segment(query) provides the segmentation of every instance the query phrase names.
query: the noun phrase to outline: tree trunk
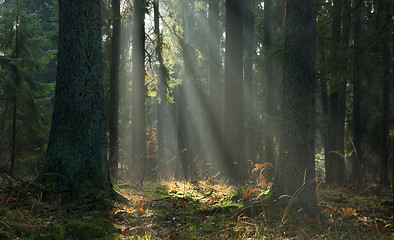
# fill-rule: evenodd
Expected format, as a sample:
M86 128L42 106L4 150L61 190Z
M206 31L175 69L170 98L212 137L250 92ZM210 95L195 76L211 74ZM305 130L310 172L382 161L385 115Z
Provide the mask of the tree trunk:
M145 41L144 18L145 0L133 0L133 4L134 8L132 46L133 46L132 57L132 69L133 73L132 80L132 116L131 114L132 121L131 125L132 137L132 171L134 176L137 176L140 181L143 181L145 172L146 146L145 119Z
M334 90L330 89L329 102L328 122L327 129L327 138L325 166L325 171L326 175L325 182L331 185L336 185L337 173L337 133L337 124L338 102L338 94L337 89Z
M389 162L389 145L390 147L389 138L389 120L390 86L389 82L390 76L390 64L391 60L390 55L391 51L387 50L384 53L384 64L383 87L383 103L382 126L382 144L381 167L381 182L387 185L390 183L388 178ZM388 44L386 48L389 48Z
M284 203L298 204L309 217L317 217L318 212L318 208L316 196L314 148L315 122L315 49L316 25L316 1L312 0L294 0L286 3L285 37L284 54L284 73L283 86L281 139L280 152L278 164L278 169L272 189L272 197L275 199L287 195L292 197L291 199L287 198L281 198Z
M182 168L180 169L179 176L180 179L186 179L191 177L190 171L191 165L191 151L189 137L190 139L190 132L186 124L188 121L187 115L189 107L186 100L186 89L188 89L187 85L189 84L187 80L184 79L183 83L178 88L177 111L178 114L177 119L177 133L178 153L179 163Z
M243 25L242 16L243 0L226 0L226 41L225 46L226 50L225 55L225 71L224 76L225 82L224 103L224 134L225 150L227 165L227 173L233 182L244 182L247 177L247 163L244 154L244 124L243 77Z
M245 156L247 160L255 161L254 150L254 136L255 130L252 125L254 112L253 111L254 107L253 96L254 96L253 89L253 65L255 52L254 49L254 19L252 11L253 5L254 0L246 0L243 5L244 7L244 87L245 115L248 127L245 130Z
M109 166L111 175L113 178L117 178L118 171L119 155L119 136L118 132L119 116L119 73L120 51L121 18L120 11L120 0L112 0L112 7L113 29L111 43L111 61L110 78L110 82L109 117L109 124L108 128L109 132Z
M327 134L327 147L326 170L326 183L332 185L343 185L345 178L345 171L344 159L340 155L339 150L340 146L341 138L338 134L344 123L339 121L339 94L341 83L338 84L338 73L333 72L329 74L332 76L330 86L330 97L329 114ZM340 0L334 0L332 9L333 9L332 15L333 19L332 25L331 46L331 50L332 58L335 58L340 49L341 23L341 4Z
M321 111L322 126L321 131L322 143L324 150L325 167L325 171L327 171L328 165L327 167L328 161L325 160L328 159L328 146L327 148L328 140L327 132L328 126L327 128L328 122L328 115L329 101L327 92L327 88L326 84L322 78L319 83L320 91ZM320 53L323 54L325 53Z
M383 73L383 99L382 122L382 138L381 161L381 168L380 179L383 184L388 185L390 184L389 177L389 153L390 139L389 135L390 127L390 120L389 116L390 104L390 82L391 60L391 48L389 44L390 38L390 31L386 30L383 35L382 38L383 47L382 50L384 68ZM385 20L390 21L391 16L389 4L385 2L382 8L385 12ZM392 177L394 180L394 171L392 168Z
M273 169L269 170L269 174L268 179L272 180L274 176L274 172L276 168L276 162L273 130L274 104L273 74L272 67L271 33L271 16L272 0L266 0L264 6L264 38L265 64L265 69L264 71L267 85L266 86L266 98L265 107L266 111L265 128L264 136L265 152L265 161L273 164Z
M338 98L338 112L337 117L338 127L337 131L338 141L337 140L338 145L337 150L344 155L340 161L340 165L341 165L338 169L339 174L338 175L337 183L342 185L347 181L346 174L346 168L344 160L345 154L346 156L345 149L345 125L346 113L347 91L347 86L348 78L349 74L346 74L342 81L339 85ZM349 13L348 16L342 17L342 30L341 35L343 40L342 43L342 51L346 51L349 46L349 35L348 30L350 26L350 19L351 17ZM343 4L344 8L343 9L343 15L348 13L351 11L351 5L350 0L345 0Z
M164 163L165 163L165 157L164 150L165 146L166 126L166 116L168 112L167 105L167 91L166 72L162 56L162 35L160 32L160 27L159 4L160 6L159 0L155 0L153 5L154 9L154 25L156 41L156 54L157 60L159 64L158 75L158 81L159 97L157 115L157 129L158 151L158 161ZM159 167L163 168L163 172L166 172L164 168L165 168L165 164L160 164Z
M205 116L209 125L208 139L211 142L206 145L210 154L211 161L217 161L222 164L221 169L225 168L226 164L224 160L223 153L223 96L222 71L222 59L220 49L220 29L219 12L220 0L209 0L209 13L208 17L209 27L208 50L209 86L209 104L204 100L202 103L203 107L207 107L208 111Z
M353 139L354 151L352 159L352 181L356 183L360 182L362 178L361 170L362 166L361 138L361 99L362 85L360 71L360 49L361 23L361 9L362 3L360 6L355 9L354 14L355 21L353 29L354 45L355 48L353 54L353 81L352 79L353 87L353 115L352 119L353 135Z
M13 174L15 166L16 156L16 133L17 111L17 101L18 89L20 85L20 79L18 67L14 64L12 67L12 75L14 79L14 90L12 100L12 126L11 141L10 164L10 168L9 170L11 174ZM19 55L19 1L17 0L16 3L16 14L15 37L15 50L14 55L15 59L18 59Z
M75 0L59 0L59 37L57 73L54 108L48 146L44 167L41 173L41 181L48 186L52 187L55 191L66 190L72 190L72 198L82 198L90 193L97 194L99 189L110 193L111 187L107 164L107 146L103 102L102 63L102 38L101 31L100 0L83 1Z

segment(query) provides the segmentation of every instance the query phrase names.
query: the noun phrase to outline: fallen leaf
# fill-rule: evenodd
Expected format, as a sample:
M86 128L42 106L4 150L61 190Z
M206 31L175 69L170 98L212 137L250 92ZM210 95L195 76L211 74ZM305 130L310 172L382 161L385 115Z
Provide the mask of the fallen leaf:
M123 230L122 234L123 236L127 236L130 229L130 227L127 227L127 228Z

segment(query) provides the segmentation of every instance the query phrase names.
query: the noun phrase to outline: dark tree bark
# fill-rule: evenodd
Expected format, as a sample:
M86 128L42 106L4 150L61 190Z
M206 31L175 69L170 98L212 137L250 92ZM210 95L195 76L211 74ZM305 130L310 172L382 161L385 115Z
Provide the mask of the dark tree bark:
M245 129L245 156L247 160L251 160L254 162L255 158L254 153L254 136L255 130L252 126L253 116L254 103L253 98L254 94L253 89L253 65L255 53L254 48L254 17L252 11L254 4L254 0L247 0L243 2L244 12L244 85L245 117L250 123L245 125L251 126Z
M345 154L345 129L346 109L347 89L347 85L349 74L345 74L347 75L341 80L343 81L339 84L338 99L338 112L337 117L338 127L337 131L338 141L337 140L338 145L337 150L344 155L340 161L341 169L338 169L339 173L337 176L340 178L337 182L342 185L347 181L346 175L344 159ZM349 15L342 17L342 30L341 34L342 40L342 51L346 51L349 46L349 35L348 31L350 26L350 20L351 16ZM346 14L350 12L351 6L350 0L344 0L343 3L343 14Z
M242 18L243 8L243 0L226 0L226 41L225 46L226 50L225 54L224 91L224 140L227 165L227 173L232 181L237 182L242 182L246 180L247 176L247 163L244 154L244 125L243 76L243 22Z
M59 32L58 61L54 108L47 152L44 167L41 173L41 181L56 190L71 189L73 198L80 198L90 193L97 194L98 190L111 192L111 184L108 172L107 161L107 145L103 103L101 27L100 0L83 1L75 0L59 0Z
M311 217L317 217L318 212L318 208L316 196L314 148L315 122L315 55L316 11L316 1L312 0L288 0L286 4L285 36L284 55L284 73L283 86L281 139L280 152L278 164L278 169L274 183L272 187L272 197L275 199L285 195L293 196L293 201L287 198L280 198L287 204L290 200L293 204L297 204Z
M266 80L266 100L265 105L266 113L265 126L266 132L264 132L265 156L265 160L273 164L273 170L275 170L276 159L275 155L274 136L272 131L273 127L274 107L274 100L273 77L272 64L271 41L271 16L272 0L266 0L264 6L264 40L265 62L265 67L264 71ZM270 169L268 179L272 180L273 176L273 171Z
M113 29L111 43L111 60L110 79L109 114L109 124L108 128L109 132L109 165L111 176L116 179L118 171L119 155L119 136L118 132L119 116L119 78L120 44L121 25L120 4L120 0L112 0L112 11Z
M327 163L326 159L328 158L328 148L327 146L328 140L327 134L328 116L329 100L327 92L327 85L322 78L319 82L320 92L321 112L321 118L322 122L321 135L322 144L324 149L325 169L326 171L327 167L326 165ZM325 53L320 53L323 54Z
M339 88L342 84L338 84L337 74L334 72L329 74L332 76L331 82L330 93L329 116L327 134L327 156L325 164L326 168L326 183L332 185L343 185L345 181L345 170L344 159L339 155L340 139L338 135L340 129L344 123L339 121ZM341 37L341 4L340 0L334 0L332 9L333 23L332 21L331 49L331 53L334 59L340 49Z
M11 174L13 174L15 166L16 156L16 133L17 111L17 101L18 89L20 85L20 79L18 67L16 65L12 65L12 76L14 80L14 90L12 100L12 126L11 141L10 164L10 168L9 170ZM16 3L16 8L15 41L15 47L14 58L18 60L19 54L19 1L17 0Z
M391 60L391 51L392 49L389 44L390 40L390 31L386 30L382 37L383 65L384 63L383 76L383 99L382 122L382 135L381 164L381 168L380 179L383 184L388 185L390 184L389 177L389 153L390 139L389 135L390 127L390 112L389 114L390 106L390 84ZM385 13L385 20L390 22L391 15L390 10L390 4L387 2L379 2L383 5L382 8ZM394 169L393 167L391 173L394 181Z
M180 159L180 163L182 167L182 171L179 177L188 179L192 177L192 158L193 154L196 150L196 146L200 139L194 137L200 128L191 115L191 111L197 114L195 91L195 88L192 77L195 76L195 72L196 58L194 48L186 41L187 29L194 28L194 22L188 13L193 11L193 6L188 6L186 3L183 10L183 29L185 29L182 36L178 38L181 46L183 60L185 71L183 76L182 83L178 88L177 111L178 112L177 127L178 159Z
M187 116L188 112L187 110L189 107L186 100L186 92L188 88L188 83L187 79L183 79L187 81L185 81L180 85L178 89L177 108L177 131L178 157L180 161L181 171L178 176L182 179L187 179L191 177L191 151L189 137L190 139L190 132L186 124L188 120Z
M132 172L138 177L140 181L143 181L145 170L144 166L146 157L146 145L145 122L145 33L144 26L145 4L145 0L133 0L134 11L133 22L133 29L132 44L133 48L132 53L132 69L133 73L132 80L132 115L131 113L132 121L131 125L132 135Z
M325 166L325 171L326 175L325 182L331 185L336 185L337 173L336 169L337 161L337 124L338 102L338 89L332 90L330 90L329 99L328 124L327 127L327 138Z
M390 147L389 138L389 116L390 94L390 86L389 82L390 76L390 65L391 59L390 55L391 51L387 49L384 53L384 61L383 86L383 103L382 126L382 144L381 167L381 174L380 178L382 183L387 185L390 183L388 175L389 165L389 145ZM389 49L389 45L385 46ZM392 176L394 173L392 171Z
M210 158L214 161L218 160L222 166L219 168L223 169L226 165L223 155L224 154L223 145L223 95L222 72L222 59L220 49L220 38L221 32L220 28L219 13L220 0L209 0L209 13L208 17L209 29L208 47L209 95L209 102L202 98L202 107L207 110L203 113L209 129L208 134L208 141L206 145L207 150L210 154Z
M162 56L162 35L160 32L160 25L159 4L159 0L155 0L153 5L154 9L154 25L156 41L156 54L157 60L159 64L158 75L158 81L159 97L157 115L157 124L158 152L158 157L159 161L164 161L165 157L164 151L165 145L165 135L166 135L165 131L166 127L165 120L168 111L167 106L167 91L166 72ZM166 167L163 165L159 167Z
M354 10L354 16L355 22L353 28L353 35L354 45L355 49L353 53L353 77L352 81L353 87L353 113L352 122L353 138L354 152L352 158L352 181L356 183L360 182L362 178L361 170L362 166L361 138L361 99L362 85L360 71L360 52L361 20L361 9L362 3Z

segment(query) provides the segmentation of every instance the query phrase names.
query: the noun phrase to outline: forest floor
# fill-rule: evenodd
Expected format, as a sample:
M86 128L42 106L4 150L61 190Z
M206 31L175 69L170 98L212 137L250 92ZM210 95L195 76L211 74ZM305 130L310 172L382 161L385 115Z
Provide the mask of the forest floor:
M193 182L187 181L166 181L146 182L142 185L136 186L127 181L113 187L122 197L120 202L112 203L112 208L106 210L94 199L85 202L64 205L57 202L49 204L42 201L39 195L36 196L28 185L3 182L0 188L0 239L79 239L83 240L98 239L166 239L170 240L185 239L394 239L393 196L391 189L372 184L359 188L318 188L318 199L322 217L311 220L304 217L301 210L297 211L279 207L273 204L263 203L264 193L262 189L251 187L235 187L222 182L205 180Z

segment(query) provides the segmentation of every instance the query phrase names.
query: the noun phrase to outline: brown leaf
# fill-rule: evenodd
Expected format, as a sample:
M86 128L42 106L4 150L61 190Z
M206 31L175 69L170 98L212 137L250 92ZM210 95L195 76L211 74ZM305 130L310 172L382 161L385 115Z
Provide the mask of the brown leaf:
M130 229L130 227L127 227L127 228L123 230L122 234L123 236L127 236Z

